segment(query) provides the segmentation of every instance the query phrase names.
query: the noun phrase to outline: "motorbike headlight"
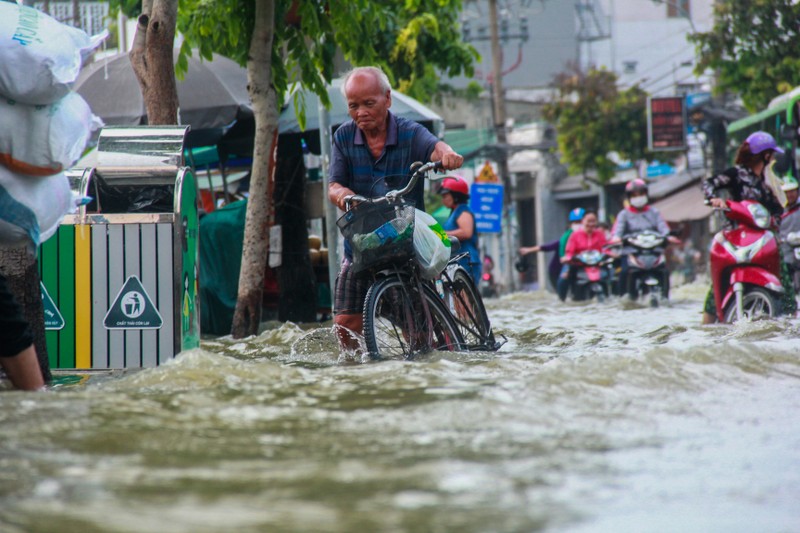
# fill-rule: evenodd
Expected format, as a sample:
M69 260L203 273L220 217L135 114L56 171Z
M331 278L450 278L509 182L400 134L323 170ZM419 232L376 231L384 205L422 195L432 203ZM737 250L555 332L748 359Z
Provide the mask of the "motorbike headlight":
M786 242L792 247L796 247L800 246L800 232L789 232L786 238Z
M770 215L766 208L762 205L758 203L753 203L748 205L748 209L752 217L754 222L759 228L764 229L768 229L770 226Z

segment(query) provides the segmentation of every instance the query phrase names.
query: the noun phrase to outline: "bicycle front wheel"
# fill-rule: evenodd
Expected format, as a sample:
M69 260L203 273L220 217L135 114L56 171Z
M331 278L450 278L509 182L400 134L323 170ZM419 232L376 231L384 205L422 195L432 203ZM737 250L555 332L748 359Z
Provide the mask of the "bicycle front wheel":
M447 286L446 301L447 307L454 318L461 336L468 350L496 350L496 343L485 307L472 279L463 267L458 267L447 276L446 281Z
M429 286L414 286L414 282L395 277L388 277L377 282L368 291L365 302L363 319L365 343L371 357L377 359L394 358L411 359L418 355L432 350L453 351L461 349L462 341L454 322L438 297Z

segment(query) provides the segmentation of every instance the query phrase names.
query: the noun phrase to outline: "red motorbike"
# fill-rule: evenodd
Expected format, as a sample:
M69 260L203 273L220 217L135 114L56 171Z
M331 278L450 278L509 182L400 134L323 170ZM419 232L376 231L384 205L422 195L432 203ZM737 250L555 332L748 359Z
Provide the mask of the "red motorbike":
M779 244L773 231L770 213L760 203L750 200L739 202L726 200L727 209L722 209L726 217L736 223L734 228L723 230L715 235L710 253L710 265L717 315L722 321L729 323L746 318L774 317L779 314L780 299L783 289L780 280Z
M604 252L596 250L586 250L574 256L570 262L575 268L575 273L571 285L573 299L577 301L589 299L594 296L602 303L611 293L611 288L614 283L612 265L614 257Z

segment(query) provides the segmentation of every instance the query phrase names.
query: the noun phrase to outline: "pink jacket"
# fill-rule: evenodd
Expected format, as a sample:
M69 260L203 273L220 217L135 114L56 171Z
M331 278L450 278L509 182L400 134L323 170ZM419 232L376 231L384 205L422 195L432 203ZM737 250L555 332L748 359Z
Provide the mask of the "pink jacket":
M604 231L597 229L589 236L582 228L574 231L570 236L566 246L565 254L561 260L569 260L575 255L587 250L595 250L602 251L602 247L608 243Z

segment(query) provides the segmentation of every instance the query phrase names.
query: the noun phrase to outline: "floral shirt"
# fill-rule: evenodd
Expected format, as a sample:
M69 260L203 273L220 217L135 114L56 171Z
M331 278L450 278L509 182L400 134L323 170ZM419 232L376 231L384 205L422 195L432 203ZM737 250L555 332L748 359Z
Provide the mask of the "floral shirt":
M762 204L774 216L781 216L783 208L767 185L764 179L756 175L749 169L737 165L716 176L707 179L702 183L703 192L706 198L718 197L718 191L722 189L728 190L733 201L754 200Z

